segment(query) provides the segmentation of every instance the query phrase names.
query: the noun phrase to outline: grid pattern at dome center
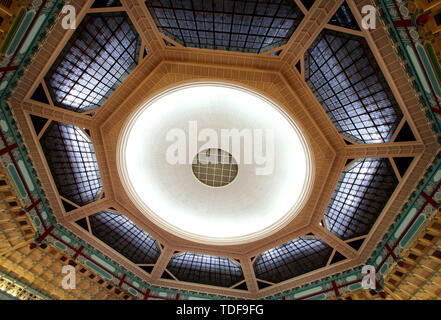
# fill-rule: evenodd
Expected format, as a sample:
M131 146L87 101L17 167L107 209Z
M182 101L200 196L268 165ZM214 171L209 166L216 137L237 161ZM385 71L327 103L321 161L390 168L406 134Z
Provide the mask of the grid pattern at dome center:
M212 187L222 187L231 183L237 175L238 171L238 166L231 154L221 149L206 149L197 154L192 163L192 169L195 176L200 182Z

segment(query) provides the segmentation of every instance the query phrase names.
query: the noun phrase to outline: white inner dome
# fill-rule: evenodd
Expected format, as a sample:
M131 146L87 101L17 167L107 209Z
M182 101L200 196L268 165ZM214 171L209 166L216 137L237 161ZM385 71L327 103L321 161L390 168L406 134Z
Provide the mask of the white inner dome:
M313 174L312 157L305 138L295 123L281 108L255 92L236 86L220 83L192 83L169 90L147 101L132 114L123 129L119 138L117 159L119 174L130 198L143 213L162 228L178 236L197 242L220 245L250 242L267 236L279 230L293 219L303 205L309 192ZM236 179L226 186L214 188L200 182L192 173L192 161L197 153L205 149L218 147L230 153L239 164ZM247 151L245 139L241 139L241 147L238 151L231 147L227 150L221 147L222 129L227 130L235 129L253 132L252 164L245 160ZM186 164L170 163L169 158L172 145L177 145L178 136L185 136L185 140ZM219 139L217 144L203 135L207 132L216 132ZM253 153L260 154L257 145L262 145L262 154L268 158L265 165ZM266 143L273 141L274 152L272 158L269 154ZM259 131L264 133L262 143L255 137ZM201 134L201 141L191 140ZM266 167L268 172L255 174ZM195 136L195 123L198 129ZM170 141L170 136L177 138ZM270 164L273 160L273 171Z

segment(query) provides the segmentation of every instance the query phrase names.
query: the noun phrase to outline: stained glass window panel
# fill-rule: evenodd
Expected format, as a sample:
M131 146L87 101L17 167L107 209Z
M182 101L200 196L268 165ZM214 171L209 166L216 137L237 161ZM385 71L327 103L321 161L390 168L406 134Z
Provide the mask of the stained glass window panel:
M154 264L159 259L160 251L157 241L154 239L146 232L125 216L122 214L110 211L104 211L89 217L92 233L95 236L108 245L133 262L139 264Z
M191 47L224 50L260 53L285 44L303 19L304 15L294 1L280 0L271 1L249 0L219 0L215 1L193 0L176 1L162 0L147 0L146 4L159 30L169 37L187 47Z
M53 101L57 106L78 112L89 111L100 107L110 95L117 88L136 65L138 60L141 40L125 12L120 13L96 14L88 14L83 20L47 74L45 79Z
M340 133L360 143L378 143L389 142L402 117L402 113L365 39L355 36L329 30L324 30L305 54L305 62L306 80L309 86Z
M93 145L86 133L78 127L54 121L53 120L40 140L43 151L45 155L54 180L60 195L80 206L96 201L102 191L102 185L100 175Z
M342 173L335 191L325 214L325 219L328 229L339 237L345 240L367 234L371 228L397 186L398 181L388 159L364 159L358 161Z
M242 270L239 264L232 260L227 258L195 253L186 252L174 256L170 261L167 268L171 273L181 281L185 281L225 287L230 287L245 279L244 278Z
M254 269L257 279L259 279L274 283L278 283L286 280L309 272L325 266L332 252L332 248L321 240L316 238L299 237L289 242L264 252L257 257L254 265Z

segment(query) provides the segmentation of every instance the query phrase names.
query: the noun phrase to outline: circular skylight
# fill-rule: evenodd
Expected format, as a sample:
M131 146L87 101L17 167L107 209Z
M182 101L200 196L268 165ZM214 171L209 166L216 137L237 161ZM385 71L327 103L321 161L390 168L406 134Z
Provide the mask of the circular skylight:
M195 176L198 180L208 186L215 187L222 187L231 183L237 175L238 170L238 166L232 155L221 149L207 149L198 153L195 157L192 164L192 169Z
M221 83L193 83L171 89L145 102L129 117L119 137L117 158L120 177L128 195L143 214L166 231L186 239L207 244L238 244L254 241L270 235L288 224L300 211L310 190L313 172L312 156L304 136L294 121L277 105L261 95L238 86Z

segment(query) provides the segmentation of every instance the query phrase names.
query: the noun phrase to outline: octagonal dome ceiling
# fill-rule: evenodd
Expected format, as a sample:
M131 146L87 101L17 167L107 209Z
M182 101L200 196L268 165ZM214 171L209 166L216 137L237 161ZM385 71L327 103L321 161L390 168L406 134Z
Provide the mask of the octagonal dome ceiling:
M56 29L64 35L60 41L55 34L48 33L48 43L55 43L53 52L39 52L34 63L42 68L25 83L32 83L20 101L23 115L18 119L44 192L53 220L62 227L52 229L42 223L39 239L65 249L72 259L82 264L99 263L120 287L140 299L153 290L178 290L226 297L265 298L347 272L365 263L392 223L430 159L422 155L435 152L427 124L413 119L422 113L410 85L397 82L406 76L403 70L392 70L382 50L393 46L385 38L384 29L371 32L360 28L361 14L355 1L185 1L178 5L172 1L102 1L88 2L73 0L81 11L76 31L68 33L57 24ZM265 178L250 174L254 166L246 167L234 150L220 148L228 162L228 173L235 167L234 178L207 185L209 173L223 168L205 166L203 177L201 162L189 162L174 171L165 163L166 133L170 128L186 129L191 120L197 120L201 128L224 129L273 129L276 141L276 171ZM197 89L169 100L163 94L196 83L201 84ZM192 159L219 149L218 145L207 145L188 156ZM213 235L218 238L248 237L246 241L209 241ZM82 241L65 243L60 233ZM121 158L130 166L121 167Z
M173 89L149 100L133 113L122 130L118 142L118 170L125 189L132 200L142 212L157 224L173 233L194 241L219 245L243 243L266 237L279 230L293 219L302 208L310 190L314 170L313 159L308 142L299 128L282 109L263 97L243 88L221 83L194 83ZM220 149L232 157L237 164L236 177L221 188L214 188L195 179L192 169L193 159L207 148ZM211 176L213 182L228 174L227 168L222 167L220 172L209 172L210 168L205 168L207 176ZM214 154L215 158L206 158L207 163L217 165L218 155ZM220 159L221 166L225 166L224 161Z

